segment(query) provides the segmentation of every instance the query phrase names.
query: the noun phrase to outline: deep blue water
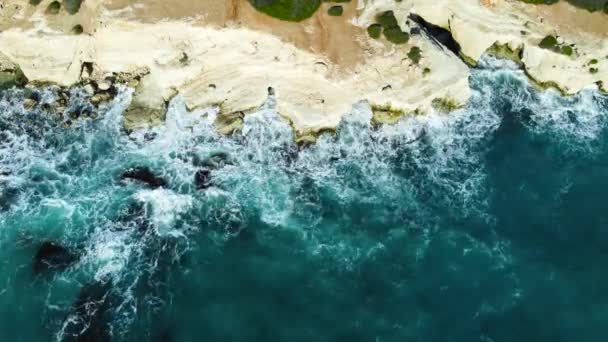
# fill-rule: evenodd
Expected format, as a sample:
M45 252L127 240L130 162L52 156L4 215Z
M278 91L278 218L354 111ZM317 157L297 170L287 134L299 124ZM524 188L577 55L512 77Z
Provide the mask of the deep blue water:
M536 92L521 73L509 63L487 59L472 74L471 85L474 95L467 107L450 114L433 113L404 119L395 126L371 127L369 107L360 103L345 117L336 134L325 134L315 146L295 147L289 126L276 115L271 98L261 111L247 116L243 133L233 137L218 136L213 127L214 108L189 113L178 99L172 103L164 126L129 135L121 129L121 115L131 99L127 88L111 103L94 112L95 117L76 120L66 126L70 112L88 107L88 99L75 89L65 118L45 111L42 105L25 112L21 90L3 92L0 100L0 341L29 341L76 340L76 335L131 341L604 341L608 327L608 180L608 98L588 89L574 97L562 97L554 91ZM34 273L34 257L45 240L67 247L77 260L68 267ZM140 183L119 181L122 171L134 166L146 166L168 182L165 188L151 189ZM196 190L193 175L202 167L211 168L210 189ZM40 90L43 100L53 98L53 89Z

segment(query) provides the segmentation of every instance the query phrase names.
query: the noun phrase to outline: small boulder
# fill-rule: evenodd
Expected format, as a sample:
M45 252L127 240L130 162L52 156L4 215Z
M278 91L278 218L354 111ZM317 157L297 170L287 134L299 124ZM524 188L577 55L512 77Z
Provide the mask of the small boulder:
M108 91L111 87L112 86L111 82L104 80L105 81L98 82L97 86L100 91Z
M54 269L62 270L68 267L78 259L76 255L71 252L66 248L54 242L47 241L40 246L34 258L34 263L33 267L35 275L41 273Z
M211 171L207 169L201 169L196 172L194 177L194 181L196 188L196 189L201 190L209 188L211 185L210 179L211 175Z
M25 110L29 111L33 109L37 104L37 103L35 100L31 99L25 99L23 103L23 106Z
M210 155L205 159L201 159L197 156L194 157L193 164L196 166L203 167L210 170L222 169L226 165L233 165L233 162L227 152L219 152L215 152Z
M25 86L28 82L27 78L18 65L10 60L7 56L0 52L0 90L10 89L15 86L20 87Z
M152 188L164 187L167 185L166 181L162 178L155 175L149 168L145 167L137 167L126 170L121 176L122 181L129 180L133 180L141 182L146 184Z
M95 90L92 84L86 84L83 88L84 91L90 96L94 95L95 94Z
M100 103L105 102L111 99L111 95L104 93L100 93L102 94L96 94L92 96L90 100L91 104L95 105L99 105Z

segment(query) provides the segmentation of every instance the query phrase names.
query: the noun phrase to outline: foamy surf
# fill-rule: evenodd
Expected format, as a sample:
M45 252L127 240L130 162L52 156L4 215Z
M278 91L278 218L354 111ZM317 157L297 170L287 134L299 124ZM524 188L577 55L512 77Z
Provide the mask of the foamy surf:
M336 340L339 334L326 330L326 317L341 331L354 331L365 338L387 340L433 335L447 325L464 327L453 335L462 340L499 337L499 323L519 319L522 310L541 310L543 306L533 300L537 291L551 294L548 274L581 297L585 291L569 281L567 252L587 253L596 263L602 249L582 248L571 229L576 221L602 247L601 220L586 223L603 214L595 205L602 197L588 188L587 178L602 186L602 168L595 160L606 155L606 97L590 89L567 99L552 91L536 92L514 64L486 57L472 75L473 98L467 106L448 114L435 112L402 118L396 125L372 126L372 110L366 102L356 103L334 133L323 133L315 145L296 146L290 125L277 113L272 96L260 110L245 117L242 131L232 136L218 135L213 124L219 108L206 108L189 113L179 96L171 102L163 125L126 134L122 129L122 115L132 97L128 88L90 117L66 126L67 117L50 115L41 107L25 110L21 91L3 92L0 99L0 188L5 204L0 213L0 274L11 281L0 282L0 308L21 305L21 297L5 296L19 289L27 293L43 293L49 316L43 328L14 334L32 341L48 335L62 340L65 332L84 328L73 305L80 298L113 298L104 319L116 340L148 340L169 329L176 340L187 340L188 332L199 331L214 339L240 339L239 331L254 336L260 324L256 317L282 324L273 327L283 338L292 332L317 331L312 340ZM29 264L39 243L49 240L60 243L79 258L32 286ZM143 181L122 181L121 174L133 167L143 168L164 182L156 188ZM89 105L86 95L74 89L68 111ZM16 314L20 320L41 315L34 303ZM585 208L573 208L581 193L590 198ZM45 89L43 98L52 99L53 89ZM582 280L592 277L582 268ZM559 321L549 312L544 313L550 320ZM307 322L305 330L293 322Z

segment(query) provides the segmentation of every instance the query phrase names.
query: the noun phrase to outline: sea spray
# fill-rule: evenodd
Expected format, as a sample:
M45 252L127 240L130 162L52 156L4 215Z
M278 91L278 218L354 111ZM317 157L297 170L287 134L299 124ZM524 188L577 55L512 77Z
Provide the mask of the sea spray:
M470 340L566 340L573 334L592 341L604 322L597 303L606 246L604 192L608 140L605 135L607 98L591 89L566 99L554 91L538 92L530 85L515 64L486 57L472 73L472 99L465 107L448 114L434 112L404 118L395 125L375 126L370 123L371 109L365 102L355 104L334 133L323 133L316 144L304 147L295 145L290 125L277 113L272 95L259 111L246 115L242 131L230 136L219 135L213 126L219 108L204 108L189 113L179 95L171 102L164 125L127 133L122 129L122 115L130 102L132 91L124 87L112 101L94 110L83 92L73 89L66 112L54 114L41 105L26 111L21 90L3 91L0 101L0 189L15 189L0 217L0 308L0 335L6 339L43 340L62 339L83 289L98 283L111 284L107 320L114 340L145 340L169 334L176 341L204 338L214 340ZM31 264L35 245L50 238L81 254L79 261L45 280L32 281ZM153 190L137 182L121 182L120 175L130 167L147 167L167 183ZM196 188L195 175L202 167L209 171L209 187ZM90 114L74 121L69 111L93 110ZM43 89L43 97L52 103L53 89ZM562 315L572 318L565 325Z

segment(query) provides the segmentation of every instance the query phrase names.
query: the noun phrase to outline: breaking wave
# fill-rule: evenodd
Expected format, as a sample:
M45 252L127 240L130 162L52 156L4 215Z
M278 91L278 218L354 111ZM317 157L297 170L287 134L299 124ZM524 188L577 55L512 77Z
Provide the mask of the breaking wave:
M437 113L406 117L395 125L373 126L368 104L356 103L334 133L323 134L313 146L296 146L290 126L277 114L272 96L258 112L246 116L242 131L232 136L218 135L213 124L218 113L216 107L188 112L179 96L171 102L164 125L128 134L121 129L122 114L131 100L131 90L123 88L112 102L95 109L81 90L72 90L67 108L61 116L48 109L58 95L56 88L34 90L41 101L31 110L24 108L24 90L13 90L0 94L0 251L0 335L12 340L63 340L91 332L115 340L193 339L280 340L465 340L512 340L523 323L530 326L518 336L525 340L561 340L577 332L590 338L602 319L578 320L564 326L555 311L586 319L594 298L585 297L589 288L571 280L592 281L595 268L585 265L603 255L608 237L598 226L605 214L592 204L582 217L575 204L591 192L592 182L602 178L608 154L605 128L608 99L591 88L569 98L552 91L537 92L512 63L485 58L471 78L473 97L466 107L449 114ZM32 258L43 241L52 241L70 250L77 260L65 268L42 275L32 275ZM124 171L134 167L145 168L167 183L154 189L139 182L120 179ZM577 308L554 300L560 288L581 301ZM598 187L594 202L604 198L606 191ZM596 240L591 248L585 242L590 236ZM77 119L73 113L89 113Z

